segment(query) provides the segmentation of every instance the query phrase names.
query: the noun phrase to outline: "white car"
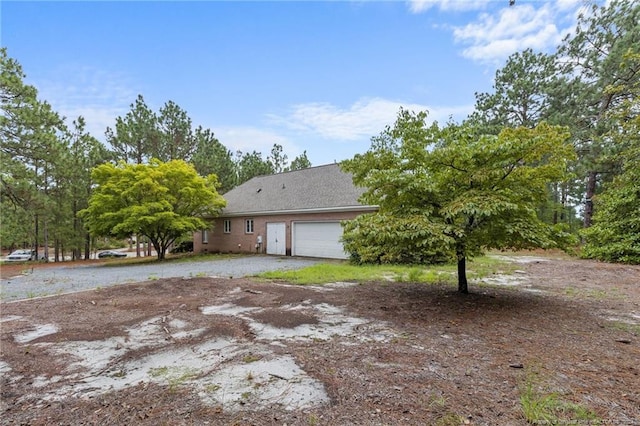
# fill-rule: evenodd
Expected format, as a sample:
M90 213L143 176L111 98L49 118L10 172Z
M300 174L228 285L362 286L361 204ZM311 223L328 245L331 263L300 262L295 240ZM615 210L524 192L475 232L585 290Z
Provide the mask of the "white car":
M23 249L13 251L9 256L5 257L7 261L29 261L34 260L37 258L36 254L34 250Z

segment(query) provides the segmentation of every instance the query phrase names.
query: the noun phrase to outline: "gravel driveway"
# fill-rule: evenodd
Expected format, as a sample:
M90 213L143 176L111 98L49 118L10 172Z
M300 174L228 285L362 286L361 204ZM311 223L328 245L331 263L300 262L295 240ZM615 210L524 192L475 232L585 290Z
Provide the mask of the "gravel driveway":
M178 262L169 262L138 265L92 265L68 267L36 268L29 274L0 280L0 299L4 302L69 293L122 284L174 277L210 276L215 277L240 277L252 275L271 270L285 270L302 268L320 262L320 260L267 256L249 256L245 257L217 259L208 261Z

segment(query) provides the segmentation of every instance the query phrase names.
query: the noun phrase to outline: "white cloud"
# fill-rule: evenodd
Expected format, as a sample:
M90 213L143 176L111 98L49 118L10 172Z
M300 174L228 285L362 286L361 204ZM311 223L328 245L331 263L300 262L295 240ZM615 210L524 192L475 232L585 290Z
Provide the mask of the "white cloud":
M488 0L468 0L464 1L460 0L409 0L409 8L412 13L421 13L433 8L438 8L444 11L465 11L481 9L486 6Z
M503 8L496 14L482 13L477 21L461 27L454 28L453 32L456 42L469 45L462 51L465 57L481 62L489 62L502 61L512 53L529 48L539 51L544 51L550 48L555 48L561 41L564 31L555 25L558 18L558 11L551 3L546 3L539 7L535 7L530 4L526 4L516 7Z
M449 26L457 43L462 46L462 55L474 61L497 65L513 53L529 48L539 51L555 50L566 33L575 26L576 16L585 6L583 0L566 0L531 2L516 1L515 5L509 6L507 0L502 1L476 0L467 1L457 0L411 0L408 7L412 13L420 13L436 7L443 11L464 11L485 10L472 21L460 26Z
M215 126L215 136L221 143L235 154L236 150L245 153L250 153L254 150L261 153L264 160L269 154L274 144L280 144L283 148L283 152L287 154L290 160L302 153L301 149L286 137L271 129L262 129L254 127L244 127L240 126L236 127L223 127Z
M386 125L392 125L400 108L416 111L429 110L429 120L445 121L451 116L457 116L466 115L472 110L473 106L447 107L438 107L378 98L366 98L357 101L348 108L341 108L328 103L311 103L295 105L287 116L270 115L269 119L273 123L304 134L316 134L325 139L343 141L353 141L371 137L380 133Z
M66 67L54 71L45 79L40 79L35 83L31 83L37 86L39 98L50 103L55 111L67 118L66 122L68 126L79 116L83 116L86 122L86 129L92 136L104 141L104 133L107 127L114 127L116 117L125 115L130 109L130 105L136 100L137 92L132 87L126 76L116 72L112 72L86 67Z

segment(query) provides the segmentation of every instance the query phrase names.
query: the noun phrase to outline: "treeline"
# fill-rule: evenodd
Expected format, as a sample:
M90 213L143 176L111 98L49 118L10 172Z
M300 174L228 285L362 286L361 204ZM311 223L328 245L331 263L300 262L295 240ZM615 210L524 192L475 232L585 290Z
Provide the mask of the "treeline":
M553 54L536 53L530 49L513 54L496 73L492 92L476 94L475 111L467 121L489 133L498 134L503 128L521 126L532 128L543 122L567 127L578 158L568 165L573 174L571 179L550 184L548 202L540 206L538 214L547 222L568 225L573 231L577 229L585 241L583 252L585 256L611 261L640 263L640 114L640 3L628 0L614 0L602 6L594 4L578 17L576 31L567 35ZM582 224L575 224L576 213L582 215Z
M106 140L111 149L110 153L114 159L136 164L145 164L153 157L164 162L175 160L182 160L192 163L200 175L216 174L220 183L219 192L224 193L236 186L256 176L276 173L310 167L310 162L305 151L289 163L281 145L275 143L265 159L261 152L254 151L244 153L240 151L232 152L219 141L211 130L199 126L195 129L187 113L172 101L168 101L156 113L147 106L142 95L138 95L136 101L130 106L131 110L123 117L117 117L115 127L106 129Z
M38 98L37 89L24 83L25 75L19 63L8 55L6 47L0 51L0 100L2 108L0 123L1 149L0 197L1 219L0 235L2 248L10 249L21 247L37 249L46 257L61 261L67 256L73 259L89 258L92 247L91 238L77 213L87 207L92 190L91 170L99 164L122 161L135 164L148 163L153 157L161 161L182 160L192 163L200 175L217 174L219 185L218 192L223 193L255 176L310 167L310 162L305 152L290 162L281 145L275 144L265 158L259 151L233 153L216 138L211 130L199 126L195 128L187 113L172 101L167 101L157 113L150 109L140 95L130 107L130 111L123 117L117 117L115 127L106 129L106 145L87 132L84 117L79 117L70 123L53 110L50 104Z
M553 54L542 54L529 49L513 54L496 73L492 91L476 94L475 110L464 122L481 133L498 135L502 129L521 126L533 128L542 123L566 126L578 158L567 165L572 172L572 178L549 184L549 199L538 208L538 215L545 221L580 233L585 242L583 254L604 260L640 263L640 18L640 3L629 0L614 0L602 6L594 4L578 18L575 30L567 35ZM58 115L46 101L39 100L35 88L24 83L25 76L18 62L8 57L6 49L1 49L0 99L2 106L0 121L1 150L0 197L2 212L1 241L4 248L23 246L53 248L55 260L61 260L64 252L76 259L89 257L91 240L76 212L86 208L92 189L90 170L99 164L121 160L136 164L147 163L152 157L164 161L179 159L192 163L200 175L217 174L221 194L255 176L311 166L305 152L290 163L281 146L275 143L265 159L260 152L233 153L216 138L211 130L194 126L186 112L170 100L156 113L147 106L142 96L137 98L126 115L116 119L115 127L106 130L106 145L87 133L84 119L79 117L70 123Z

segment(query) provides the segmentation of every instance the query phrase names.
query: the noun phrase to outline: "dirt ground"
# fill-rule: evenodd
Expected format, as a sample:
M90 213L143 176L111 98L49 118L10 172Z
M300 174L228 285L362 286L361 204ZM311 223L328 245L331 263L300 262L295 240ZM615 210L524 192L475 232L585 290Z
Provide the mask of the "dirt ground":
M4 425L407 425L527 425L520 398L534 395L564 402L557 415L568 424L601 424L588 421L572 422L571 403L592 411L604 424L640 425L640 267L562 258L513 257L520 265L511 278L499 277L470 285L471 294L459 295L452 286L386 282L362 284L339 283L305 287L246 279L196 278L160 280L13 303L1 303L0 422Z

